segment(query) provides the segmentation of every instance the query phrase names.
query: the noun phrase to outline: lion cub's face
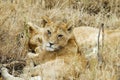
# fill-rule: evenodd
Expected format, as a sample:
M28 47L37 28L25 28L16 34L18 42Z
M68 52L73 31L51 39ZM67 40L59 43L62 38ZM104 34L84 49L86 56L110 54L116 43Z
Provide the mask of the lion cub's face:
M48 19L44 19L44 30L42 39L43 41L43 49L47 51L56 51L64 47L68 44L68 40L71 38L72 32L72 27L67 24L63 22L55 22L55 23L51 21L47 18Z

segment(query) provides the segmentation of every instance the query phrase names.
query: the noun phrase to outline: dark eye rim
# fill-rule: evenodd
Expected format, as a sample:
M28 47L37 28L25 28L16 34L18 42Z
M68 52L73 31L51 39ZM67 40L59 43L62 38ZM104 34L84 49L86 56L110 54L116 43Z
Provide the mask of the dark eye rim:
M63 35L61 34L59 34L58 37L63 37Z

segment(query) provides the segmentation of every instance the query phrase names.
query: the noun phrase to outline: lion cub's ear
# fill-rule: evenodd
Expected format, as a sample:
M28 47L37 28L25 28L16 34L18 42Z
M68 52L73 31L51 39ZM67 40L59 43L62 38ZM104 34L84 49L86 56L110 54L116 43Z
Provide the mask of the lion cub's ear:
M27 24L29 28L30 33L33 34L39 33L40 29L40 27L30 22L27 23Z
M73 22L66 20L68 19L63 19L62 21L65 25L66 28L69 33L71 33L73 30L73 25L71 23Z
M73 30L73 25L68 25L67 28L67 30L70 34Z
M42 19L42 24L44 28L47 23L51 23L52 22L51 19L50 20L48 16L43 16Z
M64 29L69 33L71 33L73 30L73 25L69 23L62 23L62 25L61 25L63 29Z

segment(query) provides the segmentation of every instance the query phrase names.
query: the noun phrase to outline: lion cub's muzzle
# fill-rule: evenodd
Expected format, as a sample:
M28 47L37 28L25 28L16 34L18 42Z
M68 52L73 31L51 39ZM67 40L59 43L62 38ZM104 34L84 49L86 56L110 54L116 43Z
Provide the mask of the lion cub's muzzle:
M46 45L46 50L49 51L55 51L56 48L54 43L48 42Z

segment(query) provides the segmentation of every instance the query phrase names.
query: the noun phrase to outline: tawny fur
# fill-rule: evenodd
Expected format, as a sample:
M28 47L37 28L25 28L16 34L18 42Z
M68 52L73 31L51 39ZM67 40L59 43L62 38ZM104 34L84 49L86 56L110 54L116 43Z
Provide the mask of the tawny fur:
M77 53L86 51L84 52L88 54L84 54L87 55L89 55L89 53L93 52L97 54L97 51L94 51L94 47L96 50L98 46L98 36L99 30L100 29L87 26L83 26L74 28L74 30L72 30L68 35L67 31L70 26L68 24L64 23L58 23L60 22L55 23L51 21L47 18L43 29L42 35L38 33L39 34L34 34L33 38L37 35L41 35L42 45L37 45L37 43L36 44L37 46L35 47L38 49L37 53L39 53L39 55L28 59L28 63L32 61L35 65L39 65L37 66L35 67L33 66L30 70L34 69L33 70L31 73L32 74L42 75L41 71L43 70L40 69L45 69L43 68L46 67L45 71L47 72L47 69L53 69L56 66L52 64L55 64L56 59L60 59L60 61L63 60L64 65L57 66L60 64L56 65L58 70L55 70L56 74L63 71L63 66L65 69L64 71L67 75L71 70L72 67L73 70L74 68L73 72L70 73L73 75L77 74L75 72L75 71L74 67L78 67L80 71L81 70L80 66L76 65L72 65L71 68L67 71L66 72L66 68L70 66L70 64L74 62L78 64L84 62L84 67L82 63L81 65L82 69L86 67L87 62L84 56L84 60L83 61L79 58L81 58L80 54L78 54ZM104 35L104 43L110 45L114 46L118 44L120 40L120 32L119 30L115 31L109 30L105 30ZM47 50L45 46L42 46L48 42L52 41L54 44L58 39L56 37L57 34L65 34L62 36L64 36L66 40L62 39L61 38L60 44L58 40L58 43L56 45L58 46L62 44L62 48L58 49L59 50L48 51ZM50 30L50 27L53 33L51 34L55 36L48 36L47 31ZM102 43L102 32L101 30L100 37L100 46ZM43 75L48 75L52 72L45 73L43 72ZM43 65L44 65L44 67L43 67L41 68L42 64ZM62 29L61 32L58 30ZM75 61L72 59L76 59ZM48 77L44 77L44 76L42 77L46 78ZM34 39L32 39L34 41L35 43ZM61 75L60 73L59 76ZM49 79L52 80L51 78ZM59 80L61 79L56 79ZM40 51L38 50L40 49ZM49 76L51 77L53 76ZM76 56L77 55L77 58ZM34 70L35 69L37 70Z

